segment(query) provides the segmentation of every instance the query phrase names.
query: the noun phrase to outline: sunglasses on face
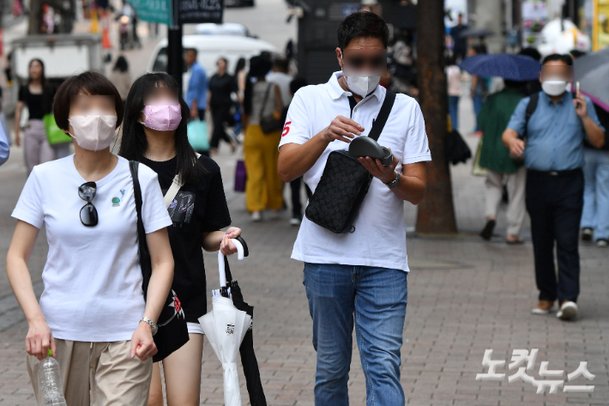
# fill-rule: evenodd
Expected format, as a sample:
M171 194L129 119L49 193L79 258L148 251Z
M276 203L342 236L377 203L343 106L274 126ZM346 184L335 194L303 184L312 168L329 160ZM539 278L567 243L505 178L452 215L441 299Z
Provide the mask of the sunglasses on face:
M374 69L378 69L382 68L386 66L386 54L381 54L383 55L378 55L369 57L361 56L347 56L343 55L344 60L347 65L355 69L365 68L366 66Z
M87 227L95 227L98 223L98 213L95 207L92 202L96 195L96 182L87 182L78 187L78 191L79 197L87 203L81 208L80 213L80 220L83 225Z

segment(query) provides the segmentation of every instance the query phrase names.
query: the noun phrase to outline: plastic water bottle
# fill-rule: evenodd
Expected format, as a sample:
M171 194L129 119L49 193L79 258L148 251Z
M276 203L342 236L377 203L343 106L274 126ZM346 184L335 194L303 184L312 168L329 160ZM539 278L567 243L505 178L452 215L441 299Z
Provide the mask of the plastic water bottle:
M53 357L53 352L49 348L48 357L43 360L39 365L38 374L39 401L41 406L68 406L63 395L63 388L59 365L57 361Z

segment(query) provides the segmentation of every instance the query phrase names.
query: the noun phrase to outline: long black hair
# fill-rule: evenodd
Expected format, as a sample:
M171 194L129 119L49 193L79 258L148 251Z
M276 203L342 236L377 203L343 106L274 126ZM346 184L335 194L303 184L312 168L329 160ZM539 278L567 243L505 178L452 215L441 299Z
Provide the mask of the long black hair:
M158 72L144 74L134 82L126 99L122 139L119 154L125 158L131 160L141 161L148 147L148 143L144 130L144 126L140 123L142 112L145 106L145 100L160 86L165 87L178 98L179 88L177 83L169 74ZM176 164L177 172L186 184L201 172L196 164L197 158L195 153L188 140L187 133L187 122L190 114L190 110L184 100L179 97L182 119L175 133Z

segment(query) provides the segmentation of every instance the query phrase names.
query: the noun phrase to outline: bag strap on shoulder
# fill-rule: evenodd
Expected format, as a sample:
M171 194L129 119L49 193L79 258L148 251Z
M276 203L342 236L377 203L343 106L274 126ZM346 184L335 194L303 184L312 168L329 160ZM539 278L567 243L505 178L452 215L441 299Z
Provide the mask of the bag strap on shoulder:
M537 107L539 99L539 93L535 93L531 95L525 111L525 122L523 134L519 137L524 140L528 137L528 126L529 122Z
M374 140L377 141L380 136L383 129L391 111L396 97L396 93L387 89L383 103L380 109L379 113L374 121L370 132L368 136Z

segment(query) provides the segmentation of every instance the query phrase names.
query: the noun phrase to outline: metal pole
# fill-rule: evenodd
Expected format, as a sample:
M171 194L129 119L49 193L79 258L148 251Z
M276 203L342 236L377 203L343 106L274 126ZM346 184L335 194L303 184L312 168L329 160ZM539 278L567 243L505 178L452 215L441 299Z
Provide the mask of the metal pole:
M179 20L179 0L173 0L172 4L173 6L173 24L168 27L168 45L167 49L168 65L167 71L177 82L179 86L180 98L182 95L182 78L184 70L183 50L182 43L182 26Z

